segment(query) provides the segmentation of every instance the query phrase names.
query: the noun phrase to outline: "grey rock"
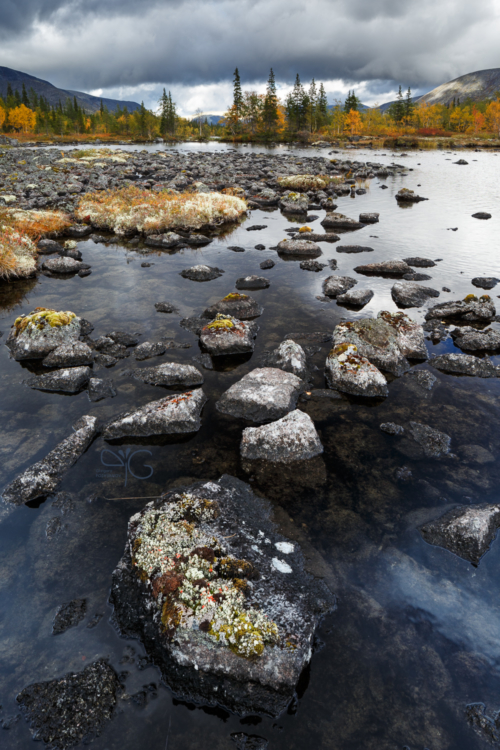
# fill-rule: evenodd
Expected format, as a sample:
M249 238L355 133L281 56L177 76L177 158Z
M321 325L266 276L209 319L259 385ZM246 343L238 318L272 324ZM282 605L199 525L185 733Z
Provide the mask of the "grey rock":
M207 323L200 331L200 343L205 350L212 356L220 356L246 353L253 351L258 327L254 324L245 322L233 317L226 315L217 315L212 321Z
M388 423L383 423L379 425L380 430L390 435L400 435L404 433L404 427L393 422L386 422Z
M489 290L493 289L500 280L495 277L474 277L471 283L476 287L484 289Z
M369 397L387 397L389 393L386 379L378 369L365 357L359 353L356 346L352 344L340 344L332 348L326 360L325 374L328 385L332 389L353 395Z
M485 212L478 212L474 214L473 213L472 217L478 219L486 220L492 218L492 214Z
M411 383L414 383L417 387L427 391L431 391L434 386L438 381L436 377L430 371L426 370L415 370L405 374L405 379Z
M267 425L243 430L241 446L241 454L243 458L251 460L258 459L281 463L286 463L313 458L323 452L323 447L311 418L302 411L295 410L278 420Z
M234 417L247 419L256 422L263 422L267 420L276 420L295 409L302 386L302 380L293 374L276 368L266 367L253 370L223 393L216 405L217 410Z
M99 366L106 367L111 367L115 365L119 361L118 358L106 354L98 353L95 357L95 364Z
M59 257L49 259L42 264L42 268L53 273L62 274L66 274L77 273L82 267L82 263L70 257L57 256Z
M300 257L318 257L323 254L320 248L315 242L307 240L300 240L293 239L289 240L283 240L277 244L278 252L282 255Z
M475 565L477 565L482 557L488 550L496 535L500 522L500 505L481 504L467 507L459 506L446 513L437 520L420 527L420 532L425 541L444 548Z
M268 288L270 285L270 280L266 278L255 275L249 275L251 276L242 277L238 278L235 285L236 289L241 290L254 290Z
M318 272L322 270L326 267L326 264L319 263L318 261L312 260L306 260L300 262L300 268L307 271Z
M171 303L165 302L157 302L159 303L155 303L155 308L158 312L167 313L177 313L179 312L177 308L173 305Z
M436 266L436 263L432 260L419 257L411 257L403 260L410 266L424 268Z
M74 343L79 339L81 328L81 319L75 316L67 325L53 326L43 322L29 323L23 331L18 333L14 325L5 343L10 350L14 359L19 361L26 359L42 359L55 349L62 345ZM36 311L29 313L29 316L34 315Z
M69 393L75 393L79 391L88 384L92 370L87 366L81 366L55 370L56 371L29 378L25 381L28 386L35 389L50 391L57 391Z
M161 342L150 342L146 341L135 348L134 352L134 356L136 360L140 361L157 356L164 354L167 349L166 345Z
M358 283L356 279L349 277L333 275L323 281L323 291L326 296L334 298L346 292Z
M20 505L29 501L51 494L56 488L69 468L73 465L89 446L97 433L97 419L86 414L73 425L74 432L60 443L40 461L34 464L14 479L4 490L2 496L5 502Z
M487 322L491 320L495 317L496 313L495 305L489 296L485 295L478 299L475 295L469 295L463 300L453 301L441 303L434 306L428 310L425 316L425 320L440 319L458 319L472 322L477 321Z
M354 270L355 272L367 275L396 276L402 276L405 274L412 273L411 267L403 261L399 260L390 260L376 263L367 264L355 267Z
M378 223L379 221L379 215L381 214L374 212L370 213L361 213L359 216L359 221L364 224L371 224Z
M118 394L111 379L90 378L88 386L88 395L91 402L96 402L106 398L113 398Z
M419 273L412 271L413 272L403 274L402 279L409 281L429 281L432 277L427 274Z
M216 267L212 267L200 264L180 272L180 275L185 278L196 281L209 281L220 277L225 272Z
M291 193L280 198L279 206L284 213L297 214L306 214L309 206L309 200L306 194L300 193Z
M337 303L354 307L363 307L370 302L374 295L373 290L361 289L351 289L345 293L337 296Z
M340 253L355 254L363 252L372 252L375 250L372 248L367 246L351 245L340 245L336 247L336 251Z
M467 462L479 464L480 465L484 465L495 462L495 456L488 450L481 445L469 444L460 446L457 451L462 458Z
M321 222L322 226L329 229L334 229L355 230L363 228L366 225L339 213L333 212L331 213L327 213L325 218Z
M199 431L201 424L200 414L207 399L202 389L197 389L151 402L136 410L129 411L109 421L103 429L103 435L105 439L111 439L129 436L143 436L190 433Z
M326 242L333 243L339 241L340 239L339 235L330 232L322 233L306 232L308 233L300 233L294 234L293 238L294 240L303 239L316 243L321 242Z
M396 195L396 199L398 202L409 203L414 203L427 200L429 199L424 198L414 193L414 191L407 188L401 188Z
M465 351L496 351L500 350L500 331L492 329L482 330L478 330L468 326L454 329L450 332L456 346Z
M435 429L423 423L411 421L406 431L422 449L426 458L440 458L449 454L451 440L450 436Z
M230 316L242 320L248 320L260 316L264 310L253 297L243 294L235 293L231 293L202 312L202 317L212 320L219 314Z
M465 375L484 378L496 377L497 374L494 363L488 358L480 359L472 355L451 353L437 356L430 360L429 364L433 367L441 371L448 373Z
M93 344L96 350L99 352L119 359L128 357L129 355L126 345L116 343L112 337L103 335L94 340Z
M391 290L391 294L394 301L399 307L407 308L410 307L421 307L429 298L438 297L440 293L436 290L428 287L423 287L417 283L405 281L399 281L394 284Z
M78 239L86 236L92 234L92 227L88 225L82 224L75 224L65 230L67 235Z
M278 368L287 372L291 372L299 378L304 379L307 373L306 355L302 347L291 339L286 339L280 344L278 348L271 352L266 359L266 366Z
M191 365L180 364L169 362L153 367L134 370L134 378L148 384L159 386L171 386L190 387L203 384L204 380L203 376L197 368Z
M239 246L228 246L228 248L227 249L232 251L235 252L245 252L245 249Z
M44 359L42 363L45 367L74 367L82 365L88 365L93 363L95 355L94 351L85 343L80 341L75 341L68 344L64 344L51 351Z
M113 331L106 334L114 343L122 347L134 347L138 344L139 340L139 335L123 331Z
M87 603L85 599L75 599L59 606L55 616L52 631L54 635L60 634L64 632L69 628L77 626L85 617L87 608Z
M152 235L148 236L145 240L145 244L152 247L173 248L177 246L183 239L182 237L172 232L159 235Z
M259 267L263 270L270 269L274 267L276 265L274 261L270 259L267 259L259 264Z
M55 240L51 239L43 239L38 242L37 248L39 254L44 255L48 255L58 253L63 251L63 246Z
M184 238L184 240L188 245L196 247L203 246L210 244L214 240L210 238L198 233L191 233L190 235Z

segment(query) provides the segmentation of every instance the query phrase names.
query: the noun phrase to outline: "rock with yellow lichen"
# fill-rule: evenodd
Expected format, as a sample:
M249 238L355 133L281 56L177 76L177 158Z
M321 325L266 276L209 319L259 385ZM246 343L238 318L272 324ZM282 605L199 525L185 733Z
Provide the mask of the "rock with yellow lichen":
M202 317L211 319L220 314L232 316L240 320L248 320L260 316L264 310L256 300L249 295L232 292L227 295L222 299L212 305L202 313Z
M325 375L330 388L352 395L371 397L388 397L387 381L380 371L365 357L360 354L354 344L344 343L333 347L326 360Z
M241 354L252 352L254 348L258 327L255 323L242 321L229 315L217 314L212 321L207 323L200 331L200 343L203 349L213 356Z
M261 712L276 716L282 712L293 698L299 677L311 658L314 633L321 617L334 607L334 597L325 585L304 573L301 548L280 536L271 520L271 508L267 501L254 495L249 485L225 475L217 482L207 482L173 490L153 501L130 519L125 552L113 574L111 601L114 606L114 620L125 637L139 638L171 689L183 699L207 705L221 705L240 714Z
M34 359L40 359L45 357L51 352L62 345L71 344L79 340L81 329L81 319L70 311L61 311L40 307L26 315L19 316L15 321L6 343L15 360Z

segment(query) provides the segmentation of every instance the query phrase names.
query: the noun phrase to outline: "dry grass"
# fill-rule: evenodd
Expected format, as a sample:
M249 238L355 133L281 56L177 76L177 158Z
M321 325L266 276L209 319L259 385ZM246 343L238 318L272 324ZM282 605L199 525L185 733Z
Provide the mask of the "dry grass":
M230 222L236 222L247 210L246 202L240 198L219 193L174 193L167 189L157 192L142 190L133 185L119 190L100 192L85 195L80 201L75 213L79 220L91 223L94 227L113 231L117 234L125 234L135 231L151 234L177 228L198 229L206 225L218 225Z
M35 244L28 236L17 231L11 227L0 225L0 279L23 278L27 278L35 273L37 253Z
M315 190L322 190L339 181L339 177L331 177L328 175L291 175L277 178L280 187L289 189L302 191Z
M61 232L73 223L67 214L59 211L30 210L26 211L19 209L6 209L0 211L0 226L8 226L20 233L26 235L33 240L37 240L49 234Z

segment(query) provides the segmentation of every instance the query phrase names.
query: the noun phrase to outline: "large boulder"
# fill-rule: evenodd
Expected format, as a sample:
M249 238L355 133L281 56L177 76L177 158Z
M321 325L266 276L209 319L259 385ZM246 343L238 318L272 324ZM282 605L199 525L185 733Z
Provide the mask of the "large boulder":
M295 214L303 214L307 213L309 202L307 195L303 193L294 192L286 194L280 199L279 206L284 213Z
M446 373L458 374L484 378L496 377L499 375L493 363L488 357L480 359L476 356L458 353L451 353L436 356L429 361L430 365L435 368Z
M147 404L139 409L126 412L111 420L104 426L103 433L105 439L112 439L129 436L144 436L193 433L199 431L201 424L201 410L208 399L201 388L167 397Z
M340 213L332 212L326 214L325 218L321 222L322 226L328 229L332 229L355 230L363 228L365 224L350 218Z
M419 307L423 305L427 299L439 296L439 292L429 287L425 287L415 282L407 281L398 281L393 286L391 290L391 294L394 301L398 306L403 308L414 307Z
M323 291L326 296L334 298L345 293L358 283L358 281L350 277L344 276L332 275L323 281Z
M44 359L42 364L46 367L75 367L83 365L88 365L93 363L95 356L95 352L91 349L89 345L81 341L74 341L67 344L62 344L48 354Z
M295 410L284 417L267 425L255 428L246 428L242 433L241 454L244 459L254 460L258 459L281 463L286 463L313 458L323 452L323 448L311 417L300 410Z
M254 323L246 323L228 315L223 315L219 314L210 322L201 329L199 334L202 347L212 356L218 356L249 353L253 351L255 344L255 339L258 328Z
M111 596L115 621L124 637L140 639L168 685L181 700L227 709L244 715L260 713L276 716L283 711L294 697L299 678L311 658L314 634L321 616L333 608L334 598L325 585L305 573L302 553L297 544L279 535L271 519L272 508L265 499L255 496L248 485L232 477L224 476L217 482L206 482L172 490L130 518L124 555L113 573Z
M134 378L150 385L161 386L191 387L203 384L204 380L202 373L195 366L169 362L157 366L138 369L134 370Z
M465 351L496 351L500 350L500 331L492 329L480 330L467 326L463 327L454 329L451 333L453 339L456 346Z
M291 239L289 240L283 240L277 244L278 251L281 255L301 257L318 257L323 254L320 248L315 242L303 239Z
M378 369L359 353L356 346L352 344L340 344L332 348L326 360L325 375L330 388L353 395L369 397L387 397L389 393L386 379Z
M253 370L231 386L221 397L216 406L218 411L235 417L247 419L256 422L263 422L267 420L276 420L295 409L302 387L302 380L295 375L276 368L266 367Z
M460 506L449 511L438 519L428 523L420 528L420 533L426 542L445 548L476 566L482 557L488 550L495 537L500 524L500 505L481 504L467 507Z
M42 359L55 349L62 345L75 343L79 338L81 330L81 320L72 312L68 311L64 312L45 308L38 308L25 316L21 316L16 319L5 345L10 349L14 360L33 359Z
M465 296L464 300L452 301L438 304L430 308L425 315L426 320L440 319L463 320L471 322L487 322L492 320L496 314L496 309L492 299L488 295L484 295L479 298L472 294Z
M337 295L336 299L338 304L344 305L352 307L357 307L361 308L370 302L374 295L374 291L367 289L352 289L340 295Z
M227 316L232 316L240 320L248 320L262 315L263 309L254 298L244 294L234 293L230 293L225 297L209 307L202 313L202 317L210 319L214 318L219 314Z
M56 370L52 372L29 378L25 381L28 386L34 389L70 393L77 393L88 384L92 371L88 366L80 366L61 369Z
M97 433L98 429L97 418L87 415L79 419L73 426L73 433L61 442L40 461L34 464L18 476L4 489L2 497L5 502L20 505L36 499L53 493L67 471L87 449Z

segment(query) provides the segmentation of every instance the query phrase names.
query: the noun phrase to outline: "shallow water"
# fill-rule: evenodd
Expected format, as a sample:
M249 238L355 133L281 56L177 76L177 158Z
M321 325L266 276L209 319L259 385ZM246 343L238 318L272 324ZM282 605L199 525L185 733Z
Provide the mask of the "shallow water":
M0 720L18 713L14 697L27 684L57 677L106 655L117 671L127 671L126 690L132 696L148 685L157 684L143 707L138 698L120 701L118 713L92 745L97 750L146 747L150 750L234 749L231 733L240 732L268 738L270 750L318 748L387 750L407 746L413 750L478 749L485 746L464 720L465 704L482 700L490 713L500 708L500 546L497 540L477 568L422 540L417 527L457 503L499 502L500 381L448 376L433 370L439 381L431 392L419 389L407 375L391 382L389 399L370 404L357 399L317 400L300 404L315 422L326 451L298 476L289 468L245 474L237 451L244 422L218 414L214 402L229 386L259 364L262 353L275 347L288 332L331 331L338 321L396 309L389 293L394 280L360 276L352 271L357 264L416 256L440 260L434 268L420 269L433 277L423 285L452 290L431 303L461 298L474 291L472 276L500 276L498 155L482 153L417 152L404 157L386 152L356 150L338 153L339 157L407 165L409 176L370 181L367 195L338 199L338 210L356 218L361 211L380 211L380 223L343 236L338 244L321 243L323 262L336 258L339 274L359 278L358 288L372 288L376 295L360 313L317 299L330 268L311 274L268 249L284 237L290 222L278 211L253 211L241 226L203 249L167 253L110 241L109 245L79 242L84 261L92 265L91 277L66 279L46 278L0 287L0 399L2 410L0 481L2 487L68 435L75 420L86 412L104 418L166 395L166 389L141 384L131 377L130 369L172 361L189 363L200 353L196 337L179 326L180 318L195 315L232 290L237 277L256 273L272 280L269 289L249 293L264 306L254 355L204 373L207 397L201 431L193 438L106 442L99 437L66 477L60 489L73 494L73 506L66 514L49 499L37 507L22 507L0 515ZM121 639L109 622L111 610L107 603L111 574L123 552L128 518L161 490L200 479L218 479L224 472L241 477L272 502L281 532L302 543L311 571L323 576L338 596L338 610L324 621L310 668L301 681L298 699L280 719L234 716L222 710L208 710L177 701L145 659L141 644ZM86 394L64 395L31 390L21 383L31 369L10 359L3 341L16 316L41 306L72 310L94 323L93 337L114 330L140 331L142 341L169 337L191 348L167 350L164 356L138 364L132 356L97 374L114 380L118 396L91 405ZM397 452L395 439L378 430L383 421L407 422L412 418L450 434L456 460L414 462ZM55 637L50 632L57 605L81 596L88 600L88 616L79 626ZM215 281L199 283L180 278L179 271L201 261L226 271ZM23 719L0 735L6 750L31 747L31 735ZM472 444L488 448L498 460L484 466L463 463L459 446ZM404 185L430 199L404 209L398 206L393 196ZM329 345L311 353L315 388L324 388L323 366ZM373 246L374 253L349 255L335 251L341 243ZM395 480L395 471L403 465L411 467L414 482L404 484ZM48 540L45 526L54 517L61 518L62 532ZM153 304L169 300L181 315L157 313ZM431 354L455 350L451 339L437 345L427 342ZM479 209L494 214L489 222L470 218ZM276 267L261 272L258 264L269 257L276 261ZM104 616L94 629L85 627L95 612ZM422 322L425 309L410 309L410 316ZM246 232L251 224L266 224L266 230ZM207 144L189 144L180 148L208 150ZM244 246L245 253L230 252L228 245ZM229 145L214 143L209 150L227 150ZM320 218L311 225L316 232L324 211L313 211ZM296 149L297 158L316 152ZM462 156L470 165L453 165ZM127 460L118 453L130 449ZM500 285L490 293L496 300Z

